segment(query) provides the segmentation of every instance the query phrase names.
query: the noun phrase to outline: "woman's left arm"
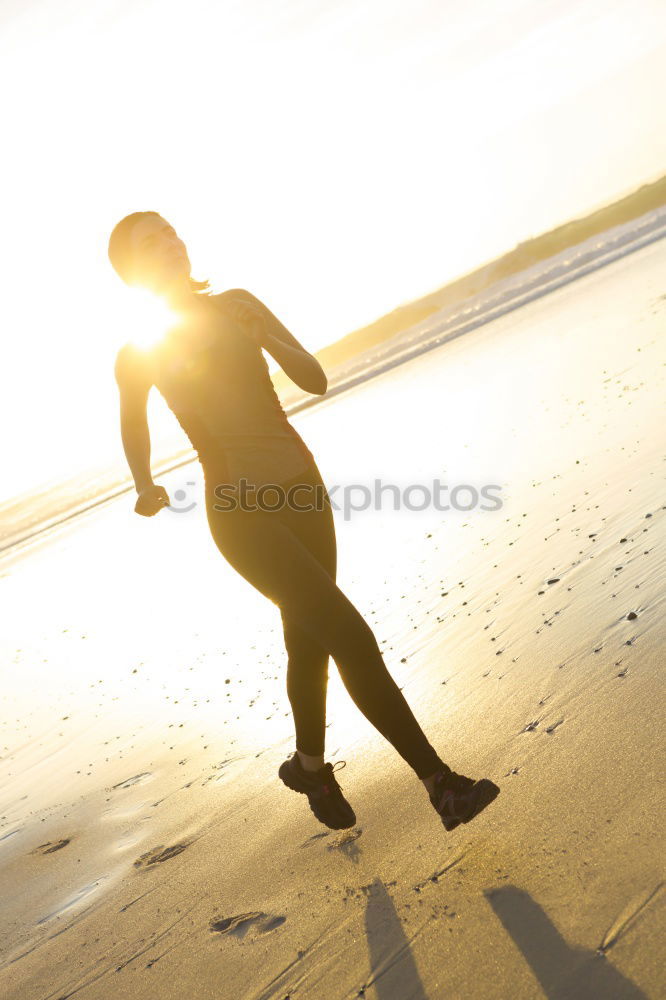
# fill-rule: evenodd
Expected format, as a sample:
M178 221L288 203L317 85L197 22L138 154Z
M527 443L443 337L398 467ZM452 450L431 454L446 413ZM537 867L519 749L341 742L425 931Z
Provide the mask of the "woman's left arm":
M259 345L267 351L278 363L288 376L302 389L313 394L323 395L327 389L327 377L318 360L303 347L300 343L262 302L251 293L243 289L233 289L220 295L231 315L247 326Z

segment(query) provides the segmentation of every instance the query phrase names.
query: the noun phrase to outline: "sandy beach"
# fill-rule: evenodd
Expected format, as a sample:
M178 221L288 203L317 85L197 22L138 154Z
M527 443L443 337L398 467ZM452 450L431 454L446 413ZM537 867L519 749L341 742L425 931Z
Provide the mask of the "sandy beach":
M665 995L663 863L664 547L663 435L666 242L662 240L293 417L329 485L444 483L500 486L499 510L371 510L336 513L341 586L372 624L392 671L433 744L452 768L499 783L501 796L474 823L447 834L410 769L353 706L331 662L326 759L347 762L336 774L359 819L354 830L338 834L319 825L303 800L280 784L276 768L294 748L279 612L227 566L209 537L197 464L159 479L183 506L148 520L135 515L130 493L69 522L21 557L0 562L4 678L0 724L0 994L8 1000L213 997L219 1000L437 1000L441 998L656 999Z

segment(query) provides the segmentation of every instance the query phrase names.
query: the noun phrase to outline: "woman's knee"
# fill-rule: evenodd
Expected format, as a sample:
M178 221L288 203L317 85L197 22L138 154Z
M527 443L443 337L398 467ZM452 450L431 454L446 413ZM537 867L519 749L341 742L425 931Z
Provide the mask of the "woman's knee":
M372 629L361 614L337 586L333 584L327 590L326 596L303 595L302 599L294 601L290 608L289 612L316 642L323 646L338 663L360 656L372 658L379 653L379 648Z

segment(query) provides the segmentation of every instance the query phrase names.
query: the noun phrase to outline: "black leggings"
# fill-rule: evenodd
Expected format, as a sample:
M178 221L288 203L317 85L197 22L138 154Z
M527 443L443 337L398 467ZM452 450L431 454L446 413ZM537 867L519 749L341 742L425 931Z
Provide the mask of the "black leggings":
M336 543L334 523L329 498L315 463L307 472L281 485L283 492L294 486L292 503L277 507L279 496L273 488L264 493L265 506L276 506L275 510L228 509L229 504L215 487L224 482L210 465L204 467L207 518L216 546L235 570L280 608L288 657L287 691L294 717L297 749L308 755L324 754L328 657L333 656L345 687L359 709L421 778L432 775L443 763L428 741L394 679L387 670L373 632L359 612L336 585ZM227 490L224 496L238 498L238 493ZM294 509L309 504L316 509ZM222 503L227 509L215 510Z

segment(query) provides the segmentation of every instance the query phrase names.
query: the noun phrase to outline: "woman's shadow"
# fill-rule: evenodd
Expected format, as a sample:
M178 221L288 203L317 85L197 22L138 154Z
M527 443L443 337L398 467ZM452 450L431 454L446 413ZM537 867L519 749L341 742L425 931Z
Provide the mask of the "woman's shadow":
M376 1000L428 1000L406 935L392 899L381 880L377 877L365 890L367 901L365 920L371 975L365 987L373 986Z
M647 1000L646 994L620 972L600 952L570 947L545 913L527 892L513 885L485 891L486 899L530 966L548 1000L589 1000L594 997L616 1000ZM365 920L371 974L359 997L372 985L378 1000L427 1000L427 995L411 951L411 943L406 935L390 895L380 879L376 878L364 891L367 897Z
M570 947L543 911L527 892L514 886L506 886L485 892L486 899L530 966L548 1000L588 1000L592 997L607 998L614 1000L646 1000L646 996L638 987L625 977L599 953Z

